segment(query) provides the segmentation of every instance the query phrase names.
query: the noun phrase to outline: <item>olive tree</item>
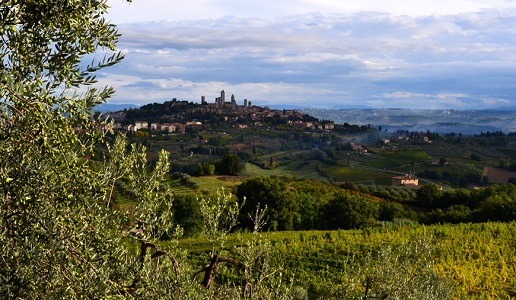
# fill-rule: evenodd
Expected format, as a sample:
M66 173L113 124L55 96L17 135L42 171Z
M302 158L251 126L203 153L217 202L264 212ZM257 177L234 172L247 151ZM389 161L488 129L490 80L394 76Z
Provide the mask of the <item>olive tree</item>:
M0 298L98 298L100 294L121 293L123 289L120 282L122 251L120 246L123 214L116 210L109 209L109 184L113 180L99 175L84 156L92 155L95 144L102 139L102 132L98 130L98 122L92 119L92 108L106 100L114 91L108 87L100 89L91 87L95 80L94 72L117 63L123 58L116 50L116 43L119 35L114 25L109 24L104 17L108 7L105 0L4 0L0 4L0 164ZM100 49L107 55L86 65L84 59Z
M169 170L169 155L162 150L153 170L149 170L144 146L128 147L125 136L118 136L114 143L107 145L106 157L99 163L87 158L96 154L94 148L105 140L99 121L93 119L92 108L109 98L113 91L110 87L98 89L91 86L96 82L94 72L119 62L123 57L116 49L118 34L115 27L104 20L108 7L105 0L5 0L0 3L0 143L0 299L38 299L131 298L196 299L214 297L214 291L191 283L193 272L189 267L185 252L178 251L173 239L181 234L181 230L173 225L172 192L162 182ZM113 200L116 184L122 178L128 182L137 204L130 213L116 206ZM98 51L108 54L86 66L84 60ZM170 240L165 244L159 242L164 237Z
M343 277L342 282L334 284L330 289L328 298L345 299L453 299L454 293L454 287L449 280L445 279L437 274L434 269L434 249L431 243L431 239L423 238L399 245L381 245L377 251L371 251L360 257L353 257L346 260L343 266Z

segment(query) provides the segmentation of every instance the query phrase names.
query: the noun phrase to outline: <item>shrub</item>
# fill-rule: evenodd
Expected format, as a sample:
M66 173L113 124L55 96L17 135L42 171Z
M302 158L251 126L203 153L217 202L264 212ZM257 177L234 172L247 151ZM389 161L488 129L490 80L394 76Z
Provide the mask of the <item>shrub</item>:
M450 282L436 275L433 269L433 249L429 241L421 240L395 247L386 245L381 246L377 253L369 252L362 258L354 257L348 260L344 267L344 275L342 283L333 285L330 298L345 299L412 299L416 300L453 299L454 289Z
M335 196L335 198L327 204L324 210L324 219L326 220L328 229L351 229L365 227L374 225L378 217L378 204L369 200L363 199L357 195L352 195L345 192L341 192Z

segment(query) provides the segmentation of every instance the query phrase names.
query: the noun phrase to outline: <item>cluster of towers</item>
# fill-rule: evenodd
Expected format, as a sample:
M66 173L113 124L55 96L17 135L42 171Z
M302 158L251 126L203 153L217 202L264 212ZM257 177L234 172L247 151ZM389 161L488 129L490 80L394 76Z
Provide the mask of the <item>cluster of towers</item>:
M234 95L231 95L231 102L226 103L225 96L225 92L226 91L222 90L220 96L215 99L215 105L214 103L215 108L220 109L224 108L230 105L233 110L236 110L237 108L236 100ZM243 107L244 109L252 107L252 103L246 99L244 99L244 103ZM206 96L202 96L201 99L201 103L203 104L207 104L205 97Z

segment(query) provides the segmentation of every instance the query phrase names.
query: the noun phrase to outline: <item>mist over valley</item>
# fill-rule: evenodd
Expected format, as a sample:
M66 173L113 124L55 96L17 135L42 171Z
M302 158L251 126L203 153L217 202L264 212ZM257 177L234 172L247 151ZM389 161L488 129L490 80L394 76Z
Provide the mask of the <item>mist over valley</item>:
M516 110L459 110L437 109L404 109L390 108L368 109L332 109L304 108L299 110L320 119L331 120L338 124L347 123L361 125L366 125L370 124L376 127L381 126L383 130L394 131L398 130L419 131L428 131L442 133L448 133L452 132L470 135L490 131L500 131L507 133L516 131Z

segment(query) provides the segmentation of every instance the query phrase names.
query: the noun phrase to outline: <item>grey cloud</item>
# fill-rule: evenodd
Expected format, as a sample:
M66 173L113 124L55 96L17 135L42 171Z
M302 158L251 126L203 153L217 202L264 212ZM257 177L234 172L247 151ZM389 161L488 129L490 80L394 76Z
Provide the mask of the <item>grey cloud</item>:
M114 74L129 74L140 79L137 84L119 88L129 88L136 93L137 87L157 89L156 95L191 92L191 99L197 99L199 95L205 94L206 82L216 83L254 94L241 97L261 97L277 101L289 102L289 95L296 96L291 102L302 103L317 99L320 106L361 102L371 105L391 107L405 103L405 98L396 99L392 97L404 95L425 95L425 105L456 108L491 105L485 99L508 106L515 106L516 87L513 83L516 73L516 10L486 10L476 13L439 16L412 17L370 12L347 15L327 15L315 14L284 17L271 20L229 17L209 20L123 24L119 29L123 35L119 46L127 53L125 62L108 71ZM170 80L177 79L192 83L184 86L156 85L155 80ZM463 97L439 98L442 94L467 95ZM256 90L256 86L271 86L275 88ZM295 89L303 89L302 93L295 93ZM148 99L155 102L161 99Z
M148 88L152 89L157 88L157 85L150 82L143 81L139 81L137 82L128 84L124 84L120 86L120 89L143 89L141 90L150 89Z

